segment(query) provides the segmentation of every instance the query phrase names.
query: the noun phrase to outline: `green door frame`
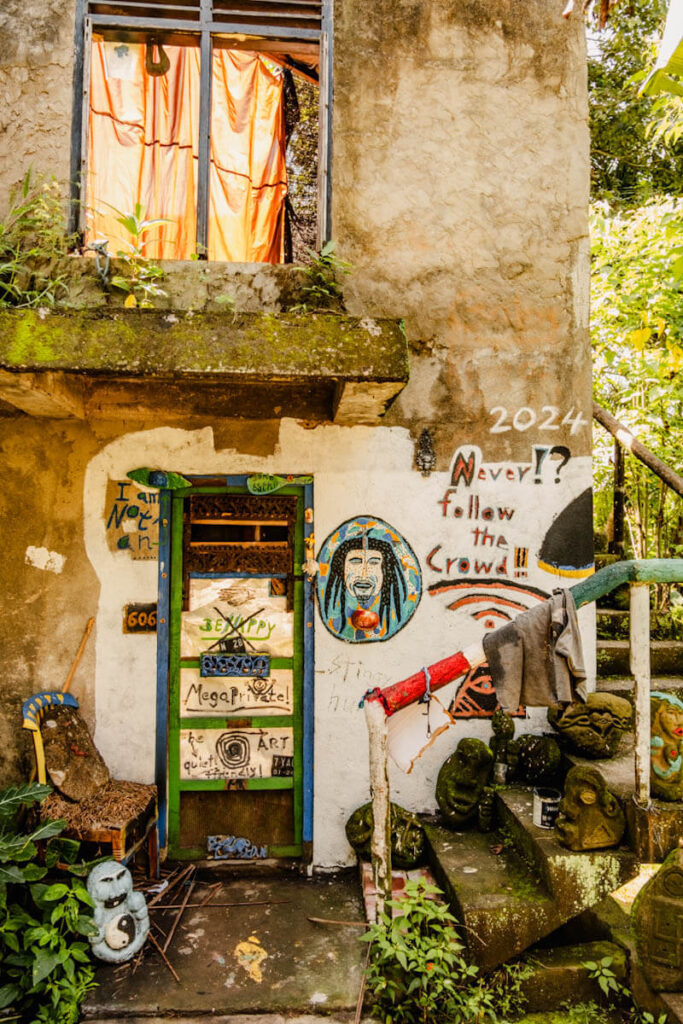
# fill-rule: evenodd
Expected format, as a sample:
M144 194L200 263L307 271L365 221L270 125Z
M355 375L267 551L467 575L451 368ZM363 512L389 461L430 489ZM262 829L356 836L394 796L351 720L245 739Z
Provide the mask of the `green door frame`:
M269 846L269 857L297 857L310 854L312 836L313 670L313 599L311 583L297 573L304 560L304 537L313 533L312 515L304 517L304 508L312 508L312 485L287 485L277 491L282 495L293 495L298 498L294 537L294 617L293 658L271 660L272 668L293 668L293 715L252 717L252 727L294 727L294 756L293 777L244 780L247 791L293 789L295 843L289 846ZM180 796L182 792L227 790L226 780L180 781L180 728L223 728L230 726L231 719L223 717L180 717L180 631L183 579L183 511L185 498L193 494L248 494L245 477L229 477L225 487L209 486L200 485L174 490L170 504L170 576L168 650L168 715L167 724L168 746L167 770L168 788L168 855L177 859L196 859L206 855L206 849L197 847L183 848L179 846L180 824ZM276 577L281 574L219 572L215 573L191 573L194 578L241 578ZM199 660L183 660L184 667L198 667Z

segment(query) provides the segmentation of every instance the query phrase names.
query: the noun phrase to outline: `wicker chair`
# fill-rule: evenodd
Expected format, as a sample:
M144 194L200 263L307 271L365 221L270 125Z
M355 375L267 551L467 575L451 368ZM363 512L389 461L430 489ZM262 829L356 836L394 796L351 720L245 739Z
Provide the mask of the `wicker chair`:
M53 793L42 805L42 814L47 817L65 818L67 822L66 835L81 841L111 848L111 855L117 861L128 863L143 846L147 852L150 877L159 877L158 814L156 786L111 781L91 798L97 823L94 827L85 826L76 819L83 818L88 800L74 804ZM23 728L30 731L33 739L37 780L42 784L49 783L41 727L46 712L59 707L71 708L78 715L78 701L69 693L53 691L36 694L23 703ZM128 815L115 815L109 820L102 812L102 806L119 803L118 796L135 809Z

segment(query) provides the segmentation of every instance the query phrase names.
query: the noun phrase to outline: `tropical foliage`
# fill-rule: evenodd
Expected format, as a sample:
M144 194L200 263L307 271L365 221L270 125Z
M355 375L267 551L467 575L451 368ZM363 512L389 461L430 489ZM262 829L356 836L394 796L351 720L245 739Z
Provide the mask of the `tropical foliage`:
M594 389L596 400L632 429L639 439L671 467L681 469L680 439L683 431L683 201L666 198L631 210L613 211L604 203L594 205L592 220L593 260L592 285L592 325L594 352ZM626 458L627 520L631 550L636 557L679 557L683 552L683 505L676 495L634 458ZM611 462L613 443L610 436L595 430L596 504L599 525L605 527L611 508Z
M83 940L95 929L91 919L92 902L86 889L76 876L83 875L90 866L76 863L79 843L60 838L65 822L55 821L28 823L32 807L46 798L52 789L45 785L27 784L0 791L0 1010L6 1011L2 1019L61 1024L77 1024L81 1002L93 984L94 973L90 963L89 943ZM59 865L59 879L51 877ZM43 853L39 864L39 845Z

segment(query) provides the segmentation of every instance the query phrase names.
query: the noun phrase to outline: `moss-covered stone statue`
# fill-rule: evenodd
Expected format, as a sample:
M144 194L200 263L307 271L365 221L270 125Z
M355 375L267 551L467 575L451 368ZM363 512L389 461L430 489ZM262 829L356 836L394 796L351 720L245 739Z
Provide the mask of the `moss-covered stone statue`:
M423 827L416 815L409 812L393 802L390 804L391 850L392 868L408 870L418 866L424 859L426 847L426 840ZM361 859L367 860L371 859L371 845L373 822L372 804L368 802L353 812L346 823L346 834L350 844Z
M549 708L548 713L548 721L558 733L561 741L568 749L584 757L592 759L607 759L615 756L623 733L631 728L633 715L632 707L628 700L613 694L605 693L589 693L585 702L574 702L563 708Z
M482 793L490 778L493 764L493 755L490 748L481 740L473 738L465 738L460 740L455 751L443 764L438 775L436 789L436 798L442 815L446 823L453 827L458 827L476 818Z
M674 695L653 691L651 697L651 789L652 795L668 801L683 801L683 701Z
M501 709L494 711L491 722L493 733L489 743L494 759L494 781L503 783L512 776L517 766L519 754L519 744L514 738L515 726L513 718Z
M658 872L645 884L638 894L632 908L631 923L640 965L651 988L656 991L679 992L683 990L683 848L679 847L668 855Z
M625 832L625 817L618 799L611 793L599 771L589 766L582 765L571 768L566 777L563 797L560 804L556 827L561 844L573 851L580 851L618 846Z
M557 742L552 736L524 734L517 739L518 753L518 760L516 772L516 777L534 785L545 783L555 778L559 771L561 762L561 752Z

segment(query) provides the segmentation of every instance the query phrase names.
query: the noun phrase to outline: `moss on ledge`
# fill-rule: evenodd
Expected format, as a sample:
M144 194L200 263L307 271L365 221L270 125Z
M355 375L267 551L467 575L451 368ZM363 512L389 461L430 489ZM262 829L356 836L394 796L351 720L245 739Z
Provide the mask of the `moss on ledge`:
M83 311L21 310L0 312L0 368L16 372L53 371L131 376L227 376L233 379L321 379L407 382L409 369L407 342L400 322L317 313L296 314L250 313L241 314L172 312L155 310Z

